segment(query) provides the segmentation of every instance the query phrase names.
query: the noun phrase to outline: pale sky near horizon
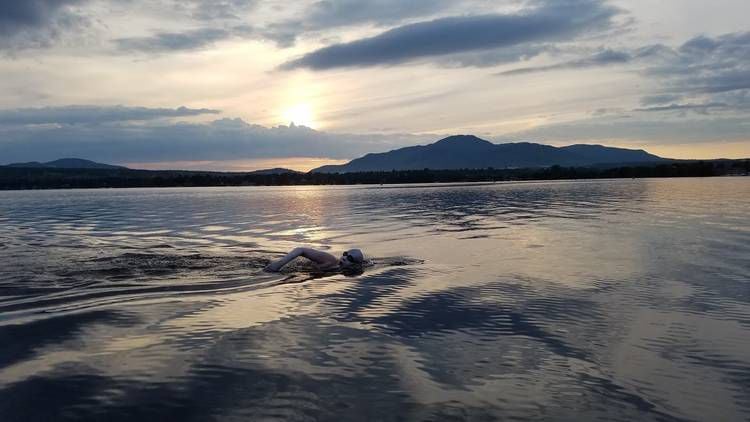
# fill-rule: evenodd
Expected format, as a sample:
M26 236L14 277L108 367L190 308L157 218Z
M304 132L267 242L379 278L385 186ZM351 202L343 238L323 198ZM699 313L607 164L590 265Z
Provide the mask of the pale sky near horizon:
M638 149L673 158L750 158L750 3L745 0L409 0L328 0L291 2L252 0L33 0L0 4L0 164L76 157L143 168L246 170L281 166L304 170L324 164L339 163L367 153L432 142L452 134L471 133L494 142L528 141L556 145L591 143Z

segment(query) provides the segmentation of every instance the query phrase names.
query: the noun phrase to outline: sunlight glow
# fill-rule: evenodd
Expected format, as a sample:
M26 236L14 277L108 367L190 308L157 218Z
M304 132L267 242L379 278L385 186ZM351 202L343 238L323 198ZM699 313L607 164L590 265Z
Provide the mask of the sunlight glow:
M312 109L309 104L300 103L286 109L283 114L283 117L286 122L292 123L303 126L314 128L315 124L314 115Z

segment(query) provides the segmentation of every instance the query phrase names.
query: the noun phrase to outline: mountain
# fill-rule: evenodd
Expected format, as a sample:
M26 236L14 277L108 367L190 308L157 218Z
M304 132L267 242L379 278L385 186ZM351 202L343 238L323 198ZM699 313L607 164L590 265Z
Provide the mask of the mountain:
M16 163L12 163L3 167L22 168L45 168L68 169L126 169L126 167L103 164L84 159L72 158L65 158L43 163L38 162Z
M275 175L291 173L297 174L302 172L284 168L274 168L270 169L266 169L249 172L249 174L256 175Z
M401 148L384 153L371 153L342 165L329 165L316 168L311 172L336 173L375 171L437 169L464 169L546 167L554 165L569 166L588 166L601 164L654 163L666 160L641 150L634 150L593 145L573 145L561 148L545 145L525 142L515 143L495 144L472 135L458 135L442 139L432 144Z

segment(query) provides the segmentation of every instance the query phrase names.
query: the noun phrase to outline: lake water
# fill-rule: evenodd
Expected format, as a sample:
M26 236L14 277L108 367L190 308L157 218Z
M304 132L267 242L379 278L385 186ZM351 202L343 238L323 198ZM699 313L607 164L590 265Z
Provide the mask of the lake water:
M151 420L403 420L718 421L750 421L750 178L715 178L556 182L425 186L288 187L39 191L0 192L0 417L1 421L68 420L142 421ZM319 274L300 263L279 274L262 273L264 264L300 244L335 252L360 246L373 262L361 275Z

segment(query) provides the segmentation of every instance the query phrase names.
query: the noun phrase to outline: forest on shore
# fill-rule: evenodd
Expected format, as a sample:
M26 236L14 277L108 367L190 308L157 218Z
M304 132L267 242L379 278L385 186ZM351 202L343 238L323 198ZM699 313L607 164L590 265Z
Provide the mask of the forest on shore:
M330 185L427 183L484 182L534 180L678 177L743 176L750 174L750 159L737 160L674 161L666 164L634 165L611 167L567 167L555 166L543 168L505 169L486 168L481 169L437 170L428 169L418 170L397 170L382 172L336 173L315 173L287 172L271 174L192 171L160 171L125 169L73 169L0 167L0 190L87 188L179 187L240 186Z

